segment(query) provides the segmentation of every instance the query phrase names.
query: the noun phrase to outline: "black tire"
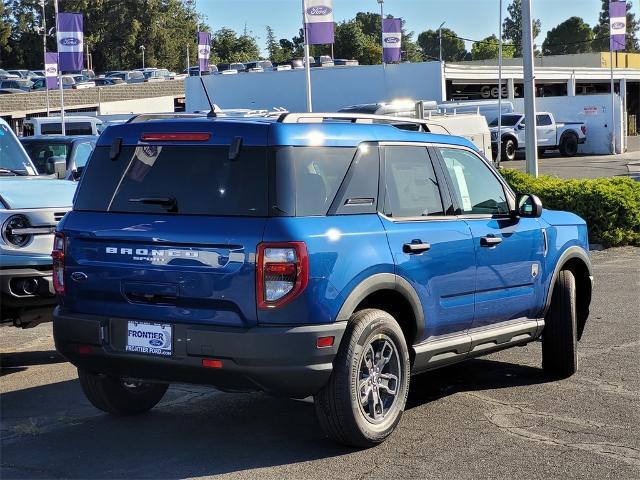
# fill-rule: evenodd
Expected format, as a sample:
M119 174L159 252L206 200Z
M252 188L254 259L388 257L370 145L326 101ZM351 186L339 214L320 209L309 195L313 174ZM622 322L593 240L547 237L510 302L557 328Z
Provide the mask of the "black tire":
M502 146L502 159L508 161L514 161L516 158L517 149L517 145L515 140L511 138L503 139Z
M560 152L562 156L567 157L571 157L575 156L578 152L578 139L576 135L572 133L562 136L559 148Z
M87 398L93 406L107 413L120 416L138 415L146 412L153 408L162 398L168 388L169 384L142 383L138 382L129 384L118 378L89 373L79 369L78 373L81 386Z
M546 149L544 148L538 148L538 157L541 158L545 155L546 151Z
M545 373L554 378L568 378L577 371L578 362L577 353L577 326L576 303L576 287L575 278L572 272L568 270L562 270L559 274L553 293L551 304L545 320L545 325L542 337L542 365Z
M380 444L393 432L400 420L405 406L409 387L410 367L409 352L401 329L393 317L386 312L375 309L366 309L353 314L349 322L334 362L333 372L328 383L315 397L316 414L325 433L333 440L346 445L367 448ZM386 386L373 387L372 376L380 375L393 376L392 371L397 371L395 386L395 396L390 394L389 386L393 386L392 381L388 380ZM375 350L380 347L383 353L387 347L384 342L394 351L383 365ZM376 395L384 409L380 412L376 406ZM367 361L373 351L377 363ZM369 368L369 364L383 366L378 370ZM361 403L361 398L368 401Z

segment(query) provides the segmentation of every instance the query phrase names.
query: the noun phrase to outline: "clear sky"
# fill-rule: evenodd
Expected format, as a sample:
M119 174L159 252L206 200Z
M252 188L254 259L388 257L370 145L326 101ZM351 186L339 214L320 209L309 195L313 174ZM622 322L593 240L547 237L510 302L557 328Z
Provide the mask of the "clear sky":
M499 0L385 0L384 4L385 12L405 19L409 31L413 30L417 34L428 29L436 29L443 21L461 37L476 39L481 39L498 32ZM301 0L197 0L197 7L213 30L226 27L242 32L245 27L257 37L259 46L264 50L265 26L270 25L278 38L290 38L295 35L300 27L302 14ZM536 44L541 44L546 36L546 32L573 15L581 16L591 27L597 23L601 5L601 0L532 0L534 16L542 21L542 32L536 40ZM353 18L358 11L370 11L379 12L379 6L376 0L334 0L334 13L336 22ZM503 0L505 14L510 0ZM638 10L638 0L634 0L634 10Z

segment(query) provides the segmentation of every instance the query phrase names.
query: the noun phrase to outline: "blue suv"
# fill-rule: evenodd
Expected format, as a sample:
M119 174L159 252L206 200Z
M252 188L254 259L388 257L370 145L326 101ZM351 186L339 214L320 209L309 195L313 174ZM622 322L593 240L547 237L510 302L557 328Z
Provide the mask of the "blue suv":
M411 375L542 338L543 371L555 378L569 377L577 368L576 347L589 313L592 279L586 222L571 213L544 210L535 195L516 195L473 144L461 138L429 133L420 121L391 124L381 117L340 114L284 114L278 118L233 119L196 116L140 117L104 131L87 165L71 211L59 224L53 251L54 283L60 303L53 316L56 348L77 367L82 388L94 407L116 415L141 414L159 402L171 381L209 384L226 391L261 391L294 398L313 396L321 426L333 440L365 448L382 442L396 427L404 410Z

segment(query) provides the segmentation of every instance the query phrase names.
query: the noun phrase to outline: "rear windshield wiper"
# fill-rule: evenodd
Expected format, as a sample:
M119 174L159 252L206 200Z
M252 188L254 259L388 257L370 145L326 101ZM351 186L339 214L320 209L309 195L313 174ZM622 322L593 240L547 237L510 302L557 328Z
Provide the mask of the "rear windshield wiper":
M0 174L6 173L10 173L15 175L18 176L26 176L27 174L27 172L19 170L4 168L0 168Z
M129 199L129 202L137 203L141 203L147 205L156 205L164 207L170 212L174 213L178 213L178 207L177 200L172 197L146 197L144 198L133 198Z

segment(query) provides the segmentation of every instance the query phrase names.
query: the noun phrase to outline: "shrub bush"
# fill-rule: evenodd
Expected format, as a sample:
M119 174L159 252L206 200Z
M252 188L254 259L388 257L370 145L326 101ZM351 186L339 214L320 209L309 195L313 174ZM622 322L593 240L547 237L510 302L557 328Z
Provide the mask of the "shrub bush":
M640 183L629 178L621 177L590 179L573 179L567 180L546 176L542 176L536 179L516 170L506 169L499 171L516 193L529 193L539 196L545 208L570 211L586 220L589 230L590 242L600 244L607 247L629 245L640 246Z

